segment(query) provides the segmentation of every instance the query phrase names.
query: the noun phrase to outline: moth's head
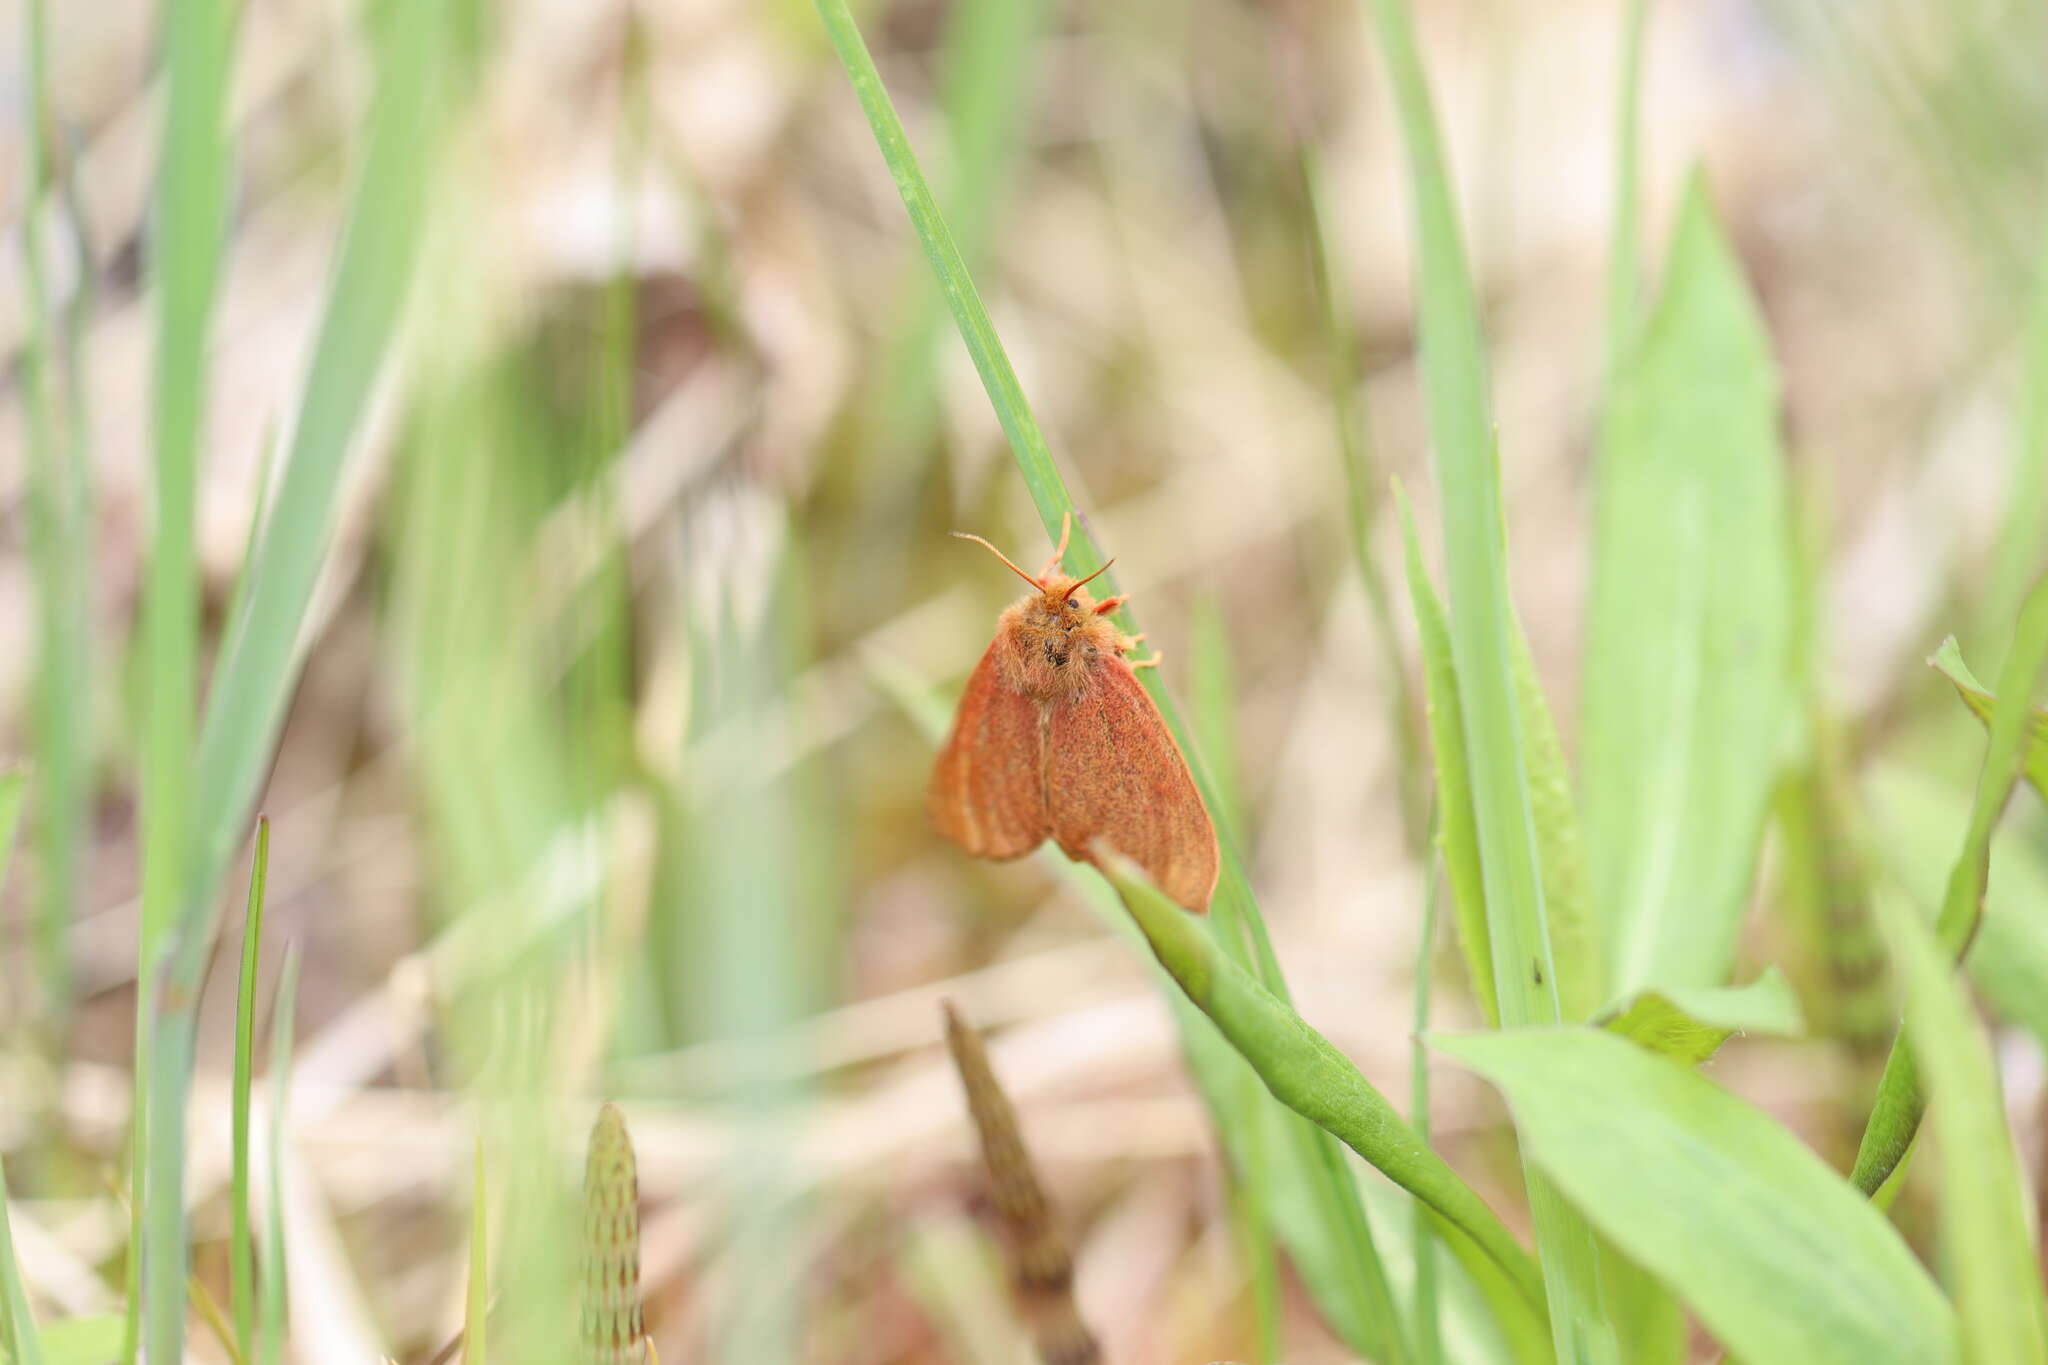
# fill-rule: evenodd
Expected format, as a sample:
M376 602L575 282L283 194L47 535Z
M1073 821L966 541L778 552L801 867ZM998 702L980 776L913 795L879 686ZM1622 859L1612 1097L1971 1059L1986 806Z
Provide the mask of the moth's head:
M1084 578L1076 579L1055 571L1051 564L1043 575L1035 576L1027 573L984 538L972 534L954 531L955 537L973 541L984 547L1014 573L1028 583L1039 596L1033 607L1048 617L1060 617L1072 614L1085 615L1092 611L1093 600L1084 590L1085 585L1106 571L1114 561L1105 562L1102 566Z

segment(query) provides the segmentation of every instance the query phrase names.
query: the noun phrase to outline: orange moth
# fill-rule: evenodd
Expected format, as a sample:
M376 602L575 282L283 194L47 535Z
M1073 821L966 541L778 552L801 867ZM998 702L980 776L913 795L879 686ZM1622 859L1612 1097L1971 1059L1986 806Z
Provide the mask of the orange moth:
M1179 747L1133 669L1124 656L1139 640L1125 636L1106 618L1124 599L1093 600L1084 585L1109 566L1078 580L1058 572L1071 519L1056 550L1037 577L1026 573L982 537L953 533L981 544L1034 589L1003 612L993 640L970 678L929 783L928 806L938 830L976 856L997 860L1020 858L1050 837L1072 858L1094 862L1098 842L1138 864L1164 893L1189 910L1206 912L1219 872L1218 846L1211 820Z

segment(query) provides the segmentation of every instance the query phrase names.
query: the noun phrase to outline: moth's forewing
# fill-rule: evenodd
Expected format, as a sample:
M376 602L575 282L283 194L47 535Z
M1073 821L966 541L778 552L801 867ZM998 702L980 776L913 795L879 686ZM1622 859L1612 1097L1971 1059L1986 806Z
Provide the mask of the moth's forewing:
M928 790L928 808L939 831L974 855L998 860L1019 857L1037 847L1051 833L1045 799L1041 710L1038 704L1003 683L997 652L1006 646L1005 637L998 634L971 675L957 709L954 724L935 765Z
M1074 699L1052 707L1046 747L1046 790L1053 835L1071 856L1085 859L1097 839L1137 863L1164 893L1189 910L1206 912L1218 876L1219 854L1213 825L1184 758L1154 703L1123 659L1106 657L1097 665L1094 685Z

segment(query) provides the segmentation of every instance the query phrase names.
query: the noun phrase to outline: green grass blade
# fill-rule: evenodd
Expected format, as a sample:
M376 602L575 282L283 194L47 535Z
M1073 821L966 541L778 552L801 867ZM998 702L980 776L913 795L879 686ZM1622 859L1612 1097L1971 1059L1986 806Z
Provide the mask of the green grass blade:
M162 1038L158 973L163 946L177 923L186 881L194 802L193 765L200 593L194 522L199 443L207 377L208 333L224 236L229 153L224 113L234 11L221 0L177 0L164 27L167 95L151 276L156 294L153 487L156 517L142 604L146 688L142 767L142 907L138 949L137 1062L147 1057L146 1093L135 1114L142 1177L133 1213L140 1229L139 1328L151 1365L174 1365L182 1357L188 1257L183 1212L183 1069L189 1067L189 1041Z
M1484 1201L1428 1146L1340 1051L1219 949L1197 921L1128 869L1115 872L1110 878L1161 962L1188 996L1215 1024L1280 1101L1329 1132L1436 1213L1444 1224L1476 1242L1518 1285L1533 1304L1542 1296L1538 1274L1528 1257Z
M1609 923L1610 994L1658 986L1718 986L1729 970L1792 705L1792 589L1787 494L1777 427L1777 384L1766 332L1697 178L1686 194L1660 300L1637 353L1617 377L1601 440L1595 555L1585 662L1583 783L1594 900Z
M1359 372L1358 347L1340 273L1340 257L1326 201L1320 159L1313 145L1304 141L1299 157L1321 313L1330 359L1330 393L1346 490L1347 526L1353 558L1364 591L1388 691L1389 725L1395 746L1396 777L1404 828L1410 848L1418 848L1425 820L1424 760L1416 720L1418 711L1394 617L1389 590L1373 552L1373 528L1379 512L1382 477L1375 466Z
M196 777L206 824L195 832L196 861L187 890L193 903L208 900L239 840L285 712L297 666L303 620L328 543L339 477L406 297L437 139L451 17L440 2L400 5L379 42L379 78L357 187L282 476L253 561L246 566L240 613L227 624L200 740Z
M237 1347L244 1361L252 1359L255 1341L254 1249L249 1199L250 1115L255 1027L255 1001L267 880L270 826L267 818L259 819L247 901L239 973L231 1120L231 1239L230 1254L231 1306Z
M256 1365L283 1365L287 1318L287 1285L283 1222L283 1167L296 1008L299 957L295 944L286 949L272 1010L271 1049L267 1080L269 1105L266 1216L256 1349L252 1359Z
M4 1339L17 1365L41 1365L40 1342L20 1276L12 1239L4 1166L0 1166L0 1318L4 1318ZM0 772L0 889L5 889L25 783L20 772Z
M483 1140L479 1134L474 1146L472 1211L465 1303L462 1355L464 1365L488 1365L488 1324L490 1297L490 1280L488 1242L488 1201Z
M1105 563L1086 520L1075 515L1075 508L967 268L936 203L845 0L816 0L818 12L861 106L1009 442L1021 476L1050 535L1074 516L1073 534L1065 562L1070 571L1086 575ZM1297 1127L1297 1142L1325 1191L1319 1207L1364 1277L1360 1290L1369 1321L1391 1323L1389 1292L1354 1185L1343 1176L1341 1155L1324 1134ZM1264 986L1284 1001L1287 988L1229 829L1222 838L1222 870L1211 912L1216 938L1233 960L1250 962ZM1155 668L1147 669L1142 680L1182 748L1209 809L1221 809L1224 803ZM1127 634L1141 633L1128 606L1113 617ZM1115 594L1114 578L1103 575L1103 593Z
M1930 1093L1932 1125L1940 1161L1945 1259L1961 1323L1965 1358L2004 1365L2048 1365L2048 1302L2044 1302L2042 1270L2020 1200L2025 1189L2006 1118L2003 1092L1990 1046L1929 927L1896 895L1878 899L1886 937L1910 989L1905 1029Z
M1962 960L1978 930L1988 876L1991 839L1997 823L2022 772L2028 743L2029 698L2048 658L2048 578L2035 586L2022 608L2000 676L1984 761L1976 785L1969 826L1951 870L1937 924L1937 936L1952 959ZM1880 1188L1900 1163L1912 1141L1925 1106L1913 1053L1895 1038L1856 1157L1851 1179L1868 1194Z
M1429 1029L1432 963L1438 911L1438 881L1433 853L1424 864L1425 885L1422 923L1419 930L1414 971L1414 1000L1411 1019L1410 1086L1410 1122L1419 1141L1428 1145L1430 1133L1430 1090L1427 1049L1424 1039ZM1443 1358L1442 1326L1439 1314L1435 1238L1426 1208L1418 1202L1412 1207L1415 1275L1412 1305L1418 1360L1425 1365L1439 1365ZM1425 848L1434 848L1436 823L1433 814L1426 824Z
M1956 1317L1898 1232L1814 1153L1768 1115L1719 1089L1701 1076L1599 1029L1519 1031L1435 1039L1435 1046L1492 1082L1508 1100L1525 1150L1599 1230L1685 1301L1733 1358L1821 1365L1936 1365L1955 1360Z
M41 1339L29 1305L17 1262L12 1236L4 1168L0 1168L0 1310L4 1310L5 1339L13 1365L42 1365Z
M1432 457L1442 498L1449 592L1451 657L1456 668L1500 1021L1511 1026L1557 1022L1562 1011L1546 905L1513 645L1514 620L1506 579L1504 519L1479 313L1450 191L1448 168L1407 8L1397 0L1372 0L1370 7L1394 91L1414 201L1419 341ZM1606 1362L1617 1357L1613 1333L1601 1315L1596 1248L1588 1228L1530 1171L1528 1191L1556 1349L1561 1360Z
M950 176L945 186L949 223L963 261L971 267L985 256L1010 181L1034 64L1028 57L1047 10L1043 0L988 0L952 9L946 26L940 102L950 137ZM876 383L875 437L908 461L926 452L939 409L939 344L947 316L938 294L924 278L911 280L901 297L905 315L889 340Z
M1459 946L1466 960L1473 995L1489 1025L1499 1026L1499 1011L1469 767L1467 761L1456 665L1452 659L1448 620L1425 570L1410 508L1404 494L1400 499L1408 582L1420 639L1427 698L1427 717L1434 754L1438 818L1437 841L1444 858Z
M1615 193L1607 288L1607 374L1610 387L1634 351L1641 314L1641 248L1639 218L1641 79L1648 0L1628 0L1624 24L1617 121Z
M36 978L45 1029L52 1038L63 1037L73 987L69 937L78 891L90 799L91 699L92 530L83 410L70 402L59 422L53 359L58 328L45 284L43 227L51 187L48 151L52 133L49 107L46 3L32 0L26 6L27 115L24 140L29 183L20 221L28 299L21 394L26 417L29 461L28 521L37 617L37 661L33 700L34 757L38 775L36 831L41 872L34 915ZM66 396L76 398L75 327L73 334Z
M191 691L197 580L191 560L191 459L170 433L197 410L160 399L159 536L151 571L149 804L164 808L145 836L143 968L142 1124L146 1171L141 1205L143 1335L152 1365L173 1365L180 1358L185 1310L184 1120L192 1063L198 994L221 913L215 892L240 833L288 698L304 615L325 549L338 468L403 297L412 240L422 207L442 12L437 4L403 5L384 34L379 85L362 177L276 506L267 520L240 618L228 623L195 767L191 762ZM178 80L222 82L227 13L197 9L172 26L172 106L165 156L174 165L209 155L204 110L178 112ZM166 234L175 202L187 237L220 229L194 191L166 186ZM169 367L189 365L205 348L166 323L161 345ZM191 329L192 284L181 280L164 303L167 318ZM159 940L176 930L159 984ZM184 810L197 811L200 823L186 825Z
M1986 727L1990 725L1995 707L1996 697L1979 682L1964 660L1953 637L1947 637L1929 660L1930 665L1947 677L1966 706ZM2048 707L2032 706L2022 764L2025 777L2044 798L2048 798Z

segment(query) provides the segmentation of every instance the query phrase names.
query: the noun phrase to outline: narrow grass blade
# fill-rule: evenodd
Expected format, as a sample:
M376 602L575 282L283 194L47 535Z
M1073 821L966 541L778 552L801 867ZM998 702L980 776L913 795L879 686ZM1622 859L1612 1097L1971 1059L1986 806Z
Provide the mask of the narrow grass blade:
M1135 869L1124 868L1110 878L1162 965L1259 1075L1277 1099L1333 1135L1439 1215L1444 1225L1474 1240L1534 1303L1541 1295L1538 1271L1498 1218L1456 1173L1422 1141L1349 1059L1214 945L1197 921L1142 880Z
M587 1365L639 1365L645 1358L640 1278L640 1236L637 1161L622 1110L608 1102L600 1111L588 1142L583 1195L583 1282L581 1311L583 1352Z
M1429 1063L1424 1037L1429 1030L1432 964L1438 908L1438 881L1433 850L1436 820L1433 811L1427 822L1424 846L1431 849L1424 864L1424 902L1414 967L1414 1001L1411 1020L1410 1083L1410 1123L1421 1143L1429 1144L1431 1117ZM1443 1359L1442 1327L1439 1318L1435 1239L1426 1208L1418 1202L1412 1208L1415 1278L1412 1300L1417 1359L1425 1365L1439 1365Z
M141 919L138 941L138 1096L134 1120L142 1177L134 1196L132 1231L140 1230L139 1331L152 1365L177 1365L183 1350L188 1263L182 1190L185 1068L190 1064L189 1042L163 1038L158 975L163 947L178 921L186 882L195 799L192 779L200 599L194 524L198 462L207 378L208 335L224 235L229 152L224 110L235 11L222 0L177 0L164 25L167 96L151 272L156 298L153 482L155 521L142 604L144 672L149 681L143 729Z
M2007 1124L2003 1092L1990 1046L1928 925L1896 895L1878 899L1885 934L1910 989L1905 1028L1930 1094L1932 1125L1940 1160L1944 1257L1961 1321L1964 1358L2003 1365L2048 1365L2048 1301L2044 1301L2042 1270L2021 1202L2026 1189Z
M9 869L26 786L26 774L19 770L0 771L0 890L6 886Z
M1433 1044L1494 1084L1508 1099L1525 1152L1602 1232L1688 1304L1734 1359L1823 1365L1941 1365L1955 1360L1956 1316L1896 1230L1797 1138L1767 1115L1717 1088L1702 1076L1599 1029L1570 1029L1440 1037Z
M283 1365L287 1319L287 1292L283 1218L283 1168L289 1107L289 1088L295 1026L299 957L295 944L286 948L272 1009L270 1058L266 1082L268 1101L267 1189L263 1254L255 1365Z
M1539 859L1545 909L1561 1019L1572 1023L1588 1018L1603 998L1600 935L1592 908L1575 797L1560 737L1536 672L1533 655L1518 619L1511 619L1511 647L1517 714L1526 745L1528 800Z
M1358 369L1358 347L1340 274L1340 260L1324 190L1320 159L1313 145L1305 140L1300 148L1300 166L1323 322L1330 361L1330 391L1338 438L1337 447L1345 478L1347 522L1353 558L1366 598L1388 694L1388 721L1396 752L1396 777L1404 828L1411 849L1419 846L1425 818L1422 747L1416 724L1417 706L1396 627L1390 593L1373 552L1373 528L1379 512L1382 477L1376 468Z
M29 1306L16 1257L8 1212L8 1198L4 1169L0 1169L0 1308L4 1308L5 1339L14 1365L42 1365L41 1339Z
M244 568L238 614L227 622L198 749L197 784L205 826L194 831L195 863L185 890L191 903L207 902L240 838L288 702L300 652L303 620L328 545L339 477L406 298L447 86L450 6L436 1L401 6L380 32L378 88L369 119L361 171L283 471L254 556Z
M1792 549L1778 420L1777 380L1763 324L1697 177L1686 193L1657 308L1636 354L1617 377L1600 443L1595 554L1584 673L1583 782L1594 899L1609 926L1610 994L1656 986L1718 986L1728 973L1792 705Z
M1459 946L1467 965L1473 996L1490 1026L1500 1023L1485 895L1457 675L1445 613L1424 568L1414 522L1404 495L1399 501L1404 533L1407 578L1420 639L1427 698L1427 716L1434 755L1438 820L1437 840L1446 867Z
M1050 536L1073 518L1073 535L1064 564L1078 575L1104 568L1104 559L1085 518L1079 516L958 249L932 195L845 0L816 0L816 7L891 174L1012 449L1013 459ZM1325 1134L1297 1125L1292 1131L1324 1193L1318 1207L1365 1278L1360 1292L1367 1321L1396 1326L1384 1307L1391 1299L1354 1186L1343 1178L1341 1154ZM1234 961L1248 964L1267 989L1285 1001L1286 985L1236 847L1227 830L1222 839L1222 870L1210 915L1216 941ZM1143 682L1181 746L1210 809L1222 808L1220 795L1156 669L1146 669ZM1113 617L1126 634L1142 633L1127 605ZM1113 576L1101 578L1103 595L1116 595Z
M979 1033L968 1025L949 1001L944 1006L945 1037L976 1130L1014 1295L1046 1365L1091 1365L1101 1359L1101 1349L1080 1314L1073 1295L1073 1265L1065 1232L1026 1147L1016 1113L995 1075Z
M1953 959L1961 961L1978 931L1988 874L1991 837L2022 771L2028 740L2029 698L2048 658L2048 578L2035 586L2023 607L2000 676L1985 755L1963 844L1952 866L1937 925L1937 937ZM1914 1137L1925 1103L1912 1053L1895 1039L1856 1157L1851 1179L1865 1193L1875 1192L1898 1167Z
M1478 307L1466 260L1436 118L1407 10L1400 0L1371 0L1370 8L1392 86L1408 165L1415 226L1418 329L1430 442L1441 499L1448 578L1450 655L1456 671L1500 1021L1511 1026L1558 1021L1561 1005L1530 784L1529 757L1512 644L1514 618L1506 580L1504 516ZM1557 1352L1564 1360L1602 1362L1616 1360L1616 1346L1599 1304L1597 1251L1589 1230L1530 1172L1529 1197Z
M49 73L45 0L30 0L26 7L27 113L24 138L29 180L20 226L29 305L20 390L26 420L29 461L28 524L37 617L37 660L32 703L35 764L39 773L36 828L41 873L33 918L37 988L45 1028L51 1037L63 1037L72 991L70 931L78 890L91 792L91 658L93 595L92 524L83 410L71 401L58 413L56 377L59 327L46 286L43 229L51 191ZM76 325L72 334L65 396L76 398Z
M1641 315L1641 248L1639 218L1641 79L1648 0L1628 0L1624 22L1617 119L1615 192L1607 287L1607 376L1610 389L1634 351Z
M1952 635L1946 638L1928 662L1949 680L1966 706L1987 728L1991 723L1997 698L1977 680L1964 659ZM2023 773L2036 790L2048 800L2048 707L2031 706L2023 762Z
M943 186L949 221L963 260L971 267L986 255L1014 169L1016 148L1036 64L1028 58L1047 9L1042 0L991 0L951 10L944 39L940 100L950 138L950 174ZM874 422L876 441L913 459L928 450L939 407L939 341L948 316L938 293L927 279L914 279L900 295L903 315L884 350L875 388L878 399Z
M267 817L259 821L242 941L237 1009L231 1120L231 1235L230 1258L231 1302L236 1346L244 1361L252 1358L255 1340L255 1269L249 1194L250 1152L250 1115L255 1025L255 1000L265 902L270 827Z
M473 1191L462 1350L463 1365L488 1365L488 1325L490 1298L488 1199L483 1141L480 1134L475 1143L473 1162Z
M1600 1012L1594 1023L1653 1052L1691 1066L1708 1059L1730 1036L1743 1031L1791 1038L1803 1032L1803 1021L1789 981L1773 966L1754 982L1738 987L1673 988L1641 992Z

